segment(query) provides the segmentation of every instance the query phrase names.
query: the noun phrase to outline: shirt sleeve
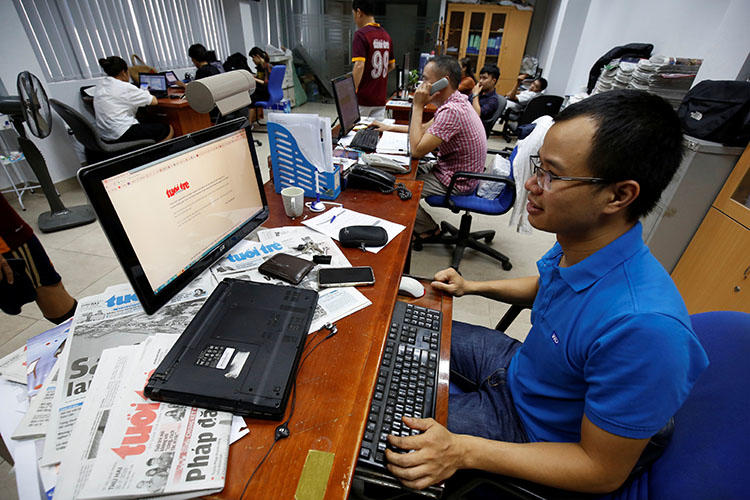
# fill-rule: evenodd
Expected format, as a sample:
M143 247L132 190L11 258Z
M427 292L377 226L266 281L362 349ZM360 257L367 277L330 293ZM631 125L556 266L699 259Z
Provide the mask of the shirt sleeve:
M526 90L522 92L517 95L517 99L519 103L524 104L526 103L538 95L538 93Z
M365 61L367 57L368 51L368 46L366 38L360 31L356 31L354 35L352 43L352 62Z
M584 374L588 387L585 398L584 412L592 423L608 432L624 437L636 439L648 438L660 430L680 407L687 397L698 376L708 366L708 359L692 330L674 318L656 313L634 315L622 320L592 345L584 369Z
M439 138L444 142L447 142L459 131L460 121L456 110L452 108L447 108L442 110L435 115L433 123L426 132Z
M127 100L132 103L136 107L140 107L150 105L153 97L147 90L143 90L133 85L129 85L128 93Z

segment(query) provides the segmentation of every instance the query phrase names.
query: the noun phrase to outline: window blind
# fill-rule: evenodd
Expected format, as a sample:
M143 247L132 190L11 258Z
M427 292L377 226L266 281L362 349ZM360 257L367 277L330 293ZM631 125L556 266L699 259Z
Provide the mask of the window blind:
M130 64L130 55L135 53L142 57L146 63L160 70L188 67L192 64L186 50L192 43L202 43L208 50L215 50L220 61L228 55L229 47L226 24L222 0L13 0L24 27L47 80L51 82L90 78L103 75L98 63L99 58L118 54Z

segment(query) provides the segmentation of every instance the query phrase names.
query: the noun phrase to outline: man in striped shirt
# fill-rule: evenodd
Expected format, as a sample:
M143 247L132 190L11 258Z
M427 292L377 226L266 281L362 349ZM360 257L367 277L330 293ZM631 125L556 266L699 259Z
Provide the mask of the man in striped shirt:
M437 148L437 164L432 169L420 172L416 179L424 182L422 197L446 193L452 176L456 171L483 172L485 167L487 140L482 122L465 95L457 91L461 77L461 68L456 58L449 56L438 56L428 61L423 72L423 82L415 93L410 126L377 124L381 130L408 132L412 157L421 158ZM426 238L439 232L438 226L429 214L420 206L417 215L414 232L418 238ZM476 188L477 180L461 179L454 186L454 193L468 193ZM433 119L426 123L422 123L424 107L431 102L438 107ZM445 77L448 82L448 86L430 95L432 84Z

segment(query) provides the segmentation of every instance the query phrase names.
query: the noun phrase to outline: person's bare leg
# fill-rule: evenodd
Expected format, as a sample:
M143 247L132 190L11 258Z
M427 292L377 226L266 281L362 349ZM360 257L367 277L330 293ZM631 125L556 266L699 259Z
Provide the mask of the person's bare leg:
M165 138L158 142L163 142L169 140L174 137L174 130L172 126L170 124L169 133Z
M62 283L62 281L54 285L36 287L37 297L36 301L45 318L50 319L57 319L69 313L76 303L75 299L66 291Z

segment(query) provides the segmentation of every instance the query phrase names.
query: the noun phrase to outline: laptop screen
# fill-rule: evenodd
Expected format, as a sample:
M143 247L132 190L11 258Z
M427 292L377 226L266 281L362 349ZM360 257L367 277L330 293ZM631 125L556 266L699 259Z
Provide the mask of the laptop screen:
M353 79L351 73L332 80L332 84L341 128L340 136L346 135L360 120L360 116L357 99Z
M167 92L167 85L165 76L160 74L140 73L139 78L140 78L141 88L146 83L148 90L161 91Z
M178 79L174 72L172 71L166 71L168 72L164 72L164 75L168 84L172 85L176 83Z
M246 235L262 223L269 214L250 133L236 123L233 132L216 137L216 132L204 142L193 137L176 139L154 147L82 170L79 176L115 252L147 312L153 312ZM208 128L204 136L212 134Z

